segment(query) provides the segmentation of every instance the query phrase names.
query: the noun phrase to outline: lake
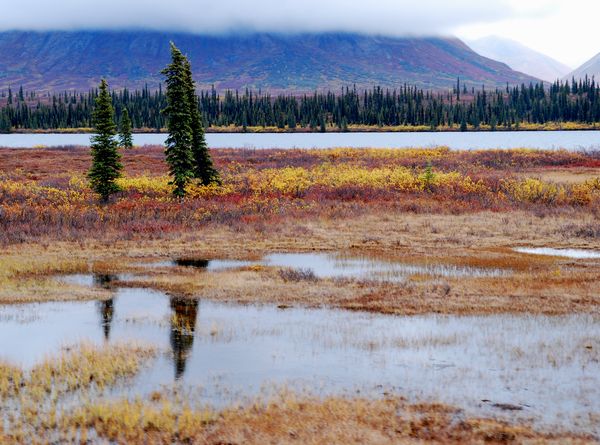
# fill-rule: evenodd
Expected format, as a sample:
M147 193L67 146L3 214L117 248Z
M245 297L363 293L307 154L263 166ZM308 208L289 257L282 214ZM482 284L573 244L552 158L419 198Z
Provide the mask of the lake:
M211 133L206 135L209 146L215 148L246 148L255 149L278 148L323 148L342 147L361 148L365 147L382 148L396 148L446 146L456 150L465 149L514 148L565 149L572 150L587 149L600 149L600 131L531 131L525 132L438 132L400 133L387 132L377 133L218 133ZM0 139L0 147L18 148L23 147L48 146L89 145L90 134L1 134ZM166 135L158 133L134 134L134 144L139 145L163 145Z

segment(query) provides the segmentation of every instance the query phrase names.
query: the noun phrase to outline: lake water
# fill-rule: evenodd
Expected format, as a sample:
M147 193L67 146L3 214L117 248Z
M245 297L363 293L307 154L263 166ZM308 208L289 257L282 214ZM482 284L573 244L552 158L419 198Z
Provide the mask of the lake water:
M208 145L214 148L321 148L344 147L361 148L365 147L382 148L394 148L448 146L453 149L526 148L579 150L577 149L600 149L600 131L549 131L545 132L534 131L530 132L463 132L375 133L255 133L206 134ZM18 148L23 147L48 146L89 145L90 134L1 134L0 139L0 147ZM166 136L158 133L134 134L134 144L141 145L163 144Z
M117 389L113 396L145 395L164 386L182 387L186 393L198 393L204 402L221 406L263 393L279 385L325 394L380 396L387 392L408 397L411 401L441 401L464 409L467 414L531 421L537 426L600 435L600 427L595 420L600 412L600 319L590 315L573 315L557 317L519 315L477 316L395 316L325 309L279 309L273 306L231 305L193 299L182 299L149 289L111 287L111 281L118 277L85 275L68 278L72 282L105 287L113 293L108 301L43 303L0 307L0 359L29 368L65 346L84 341L96 343L131 341L154 344L162 353L129 384ZM509 404L513 409L504 412L501 404Z

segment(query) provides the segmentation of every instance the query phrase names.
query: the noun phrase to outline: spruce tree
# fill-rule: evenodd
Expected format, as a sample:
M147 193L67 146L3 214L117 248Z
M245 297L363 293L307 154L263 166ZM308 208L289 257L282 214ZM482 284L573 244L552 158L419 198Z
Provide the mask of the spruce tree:
M189 98L189 86L186 74L186 58L176 46L171 41L171 62L161 73L166 76L166 95L167 105L163 112L166 116L169 135L166 140L165 154L172 180L169 184L174 185L174 195L181 198L185 195L185 188L194 176L194 160L192 148L193 139L192 132L192 125L191 106Z
M192 137L193 175L202 185L221 184L219 173L214 167L206 141L202 117L199 106L199 100L196 94L195 87L195 83L192 76L191 64L186 58L184 62L184 69L190 113Z
M112 99L108 91L108 86L106 80L102 79L96 100L93 115L93 121L96 134L91 139L92 166L88 174L92 189L100 196L103 202L108 201L110 195L121 190L115 181L121 176L122 166L120 159L121 157L118 151L118 143L116 139L116 128L113 117Z
M119 138L120 147L128 149L134 148L133 147L132 124L129 115L127 108L124 108L123 111L120 125Z

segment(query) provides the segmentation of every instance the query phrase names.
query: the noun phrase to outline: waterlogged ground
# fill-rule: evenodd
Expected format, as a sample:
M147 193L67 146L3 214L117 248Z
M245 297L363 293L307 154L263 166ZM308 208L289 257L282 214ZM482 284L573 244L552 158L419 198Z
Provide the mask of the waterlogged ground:
M128 386L115 389L113 396L146 395L164 386L180 386L218 408L283 386L318 394L373 396L396 394L408 397L412 401L439 401L462 408L469 414L532 422L536 428L600 435L600 320L592 315L572 315L556 317L519 315L475 316L425 316L405 317L323 309L278 308L273 306L231 305L193 299L176 298L155 290L113 287L117 279L126 281L133 276L77 275L58 279L82 285L103 287L111 291L111 299L99 302L71 302L19 305L0 308L0 360L29 368L66 346L84 341L113 344L129 341L156 346L162 352ZM359 274L365 271L351 261L345 270L339 257L320 255L322 263L312 264L317 274L331 275L337 268ZM239 267L240 263L192 261L174 264L212 269ZM261 260L272 264L301 266L303 257L273 255ZM376 270L370 262L367 271Z
M343 278L389 282L401 282L414 275L425 275L432 278L439 277L497 277L509 275L511 270L496 268L484 268L456 265L445 265L434 262L427 264L416 264L387 260L379 256L351 255L335 252L328 253L275 253L267 255L263 258L255 261L223 260L212 260L187 258L165 261L145 263L136 263L135 265L153 268L162 267L192 267L208 271L218 271L242 267L263 266L293 269L315 278Z

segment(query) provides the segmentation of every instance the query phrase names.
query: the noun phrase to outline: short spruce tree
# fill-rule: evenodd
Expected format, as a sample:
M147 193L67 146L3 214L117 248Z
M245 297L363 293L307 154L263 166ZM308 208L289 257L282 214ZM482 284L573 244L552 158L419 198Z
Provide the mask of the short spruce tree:
M103 202L108 201L109 196L121 190L116 183L116 181L121 175L122 167L120 154L118 150L118 143L116 139L116 128L113 117L112 99L108 91L108 86L106 80L102 79L99 89L99 93L96 99L93 115L93 122L95 130L95 135L91 137L91 143L92 165L88 175L92 189L98 194Z
M131 149L133 147L132 125L127 108L124 108L122 114L119 132L119 143L122 148Z

